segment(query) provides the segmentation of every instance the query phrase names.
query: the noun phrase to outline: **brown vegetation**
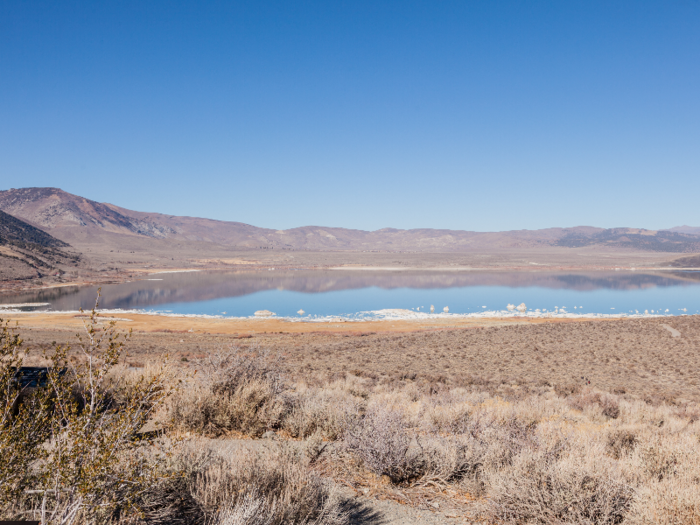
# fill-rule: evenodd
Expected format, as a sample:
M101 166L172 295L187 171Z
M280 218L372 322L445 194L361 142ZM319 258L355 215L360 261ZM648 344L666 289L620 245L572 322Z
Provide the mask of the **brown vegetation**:
M571 392L586 385L607 392L626 392L653 402L664 400L700 400L700 316L600 321L555 322L543 320L525 323L514 321L478 320L451 327L446 323L399 322L387 321L368 323L286 323L279 321L214 321L147 316L128 316L135 321L122 324L136 328L129 346L128 360L136 364L150 362L165 352L177 358L191 359L206 356L229 344L233 337L252 336L238 341L244 347L263 347L283 358L281 365L288 377L304 379L313 376L331 378L348 374L370 377L386 382L410 378L454 387L475 384L488 391L524 390L546 383ZM37 316L17 316L22 326L36 323L45 328L26 330L28 348L43 349L51 342L69 343L80 319L70 319L71 325L55 316L62 329L47 330L53 317L46 315L38 323ZM173 332L143 333L136 330L165 329ZM674 327L682 336L674 337L664 325ZM230 333L221 335L202 333L206 329Z
M481 391L478 385L451 388L408 380L390 384L351 375L313 388L303 384L287 385L277 391L277 399L267 398L271 388L255 374L237 375L237 379L260 393L248 396L250 413L261 410L257 400L265 397L267 405L278 407L274 421L269 419L263 409L261 419L250 424L255 433L261 424L281 435L300 435L300 420L309 420L303 409L311 399L324 408L318 411L319 433L336 446L314 459L332 476L361 488L367 473L386 477L392 485L406 490L433 485L443 492L451 486L479 498L470 508L461 509L497 522L528 523L674 523L675 516L683 516L682 524L700 519L700 493L691 478L700 475L700 463L691 458L700 451L692 404L679 408L663 404L654 406L629 396L604 393L585 387L562 398L552 387L542 386L522 395L498 396ZM260 352L233 347L225 360L244 360L246 369L262 364ZM638 498L660 489L652 510ZM329 419L335 422L333 432L323 432L323 422ZM185 429L188 423L173 412L174 423ZM247 431L236 423L229 430Z
M542 326L541 325L393 335L270 335L225 344L226 339L164 334L176 358L171 361L168 382L178 389L150 424L158 421L169 429L163 445L171 452L160 461L151 448L153 489L138 492L133 499L141 513L111 514L110 520L153 523L348 524L353 495L340 488L491 523L553 523L619 524L700 523L700 407L691 400L693 392L672 398L668 391L649 396L634 381L620 382L615 389L600 389L593 373L583 379L562 374L558 382L539 377L534 368L545 368L536 358L556 345L564 351L566 366L576 366L578 354L605 363L604 348L622 358L620 348L628 337L626 350L640 346L625 359L642 365L642 353L650 347L677 370L675 381L686 381L689 366L673 366L674 352L679 359L691 359L697 341L696 318L664 319L682 333L681 342L653 320ZM458 367L459 354L480 351L482 376L449 372L440 376L429 367L446 363ZM523 371L520 380L494 373L489 379L490 363L511 355L511 347L531 349L529 361L525 352L512 348ZM139 345L155 339L131 338L125 364L154 362L157 348L137 353ZM132 385L138 376L153 376L153 368L114 367L113 378ZM352 353L373 353L363 368L343 369ZM413 365L409 354L416 355L420 344L440 358L436 364L429 354ZM398 360L401 353L405 367L384 364L387 354ZM31 331L32 345L41 347L41 332ZM313 370L305 366L306 355L315 357ZM86 523L107 519L91 514ZM276 350L288 344L284 360ZM134 452L123 448L125 464ZM330 372L324 365L337 361Z

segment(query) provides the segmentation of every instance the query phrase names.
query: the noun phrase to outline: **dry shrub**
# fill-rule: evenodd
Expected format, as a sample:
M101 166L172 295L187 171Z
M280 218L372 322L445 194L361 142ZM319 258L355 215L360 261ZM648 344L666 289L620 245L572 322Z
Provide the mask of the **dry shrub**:
M525 424L517 418L517 414L513 413L508 418L499 421L483 422L476 426L472 432L485 449L483 457L483 468L487 470L499 470L512 465L513 461L522 451L536 446L535 433L536 427L530 424Z
M624 522L630 525L700 525L700 488L697 483L692 480L665 480L642 487L639 491L636 500Z
M45 457L42 445L48 438L50 429L47 421L51 411L40 392L31 396L21 389L15 379L16 370L25 364L20 335L0 318L0 509L6 516L11 517L15 508L21 505L23 491L37 483L37 477L29 466Z
M604 395L599 403L601 408L602 414L607 417L613 419L617 419L620 414L620 406L618 401L613 397L608 395Z
M357 418L365 403L347 391L336 388L327 387L325 388L312 388L302 389L292 398L290 411L285 417L282 425L292 436L304 438L319 433L326 439L335 440L340 438L346 430Z
M310 467L309 461L302 451L278 444L270 445L256 452L242 447L225 450L215 454L189 478L189 491L202 508L208 517L207 523L214 525L244 524L257 525L263 524L272 525L291 524L344 525L348 519L342 508L342 499L332 483L316 474ZM202 442L195 442L183 454L183 463L201 464Z
M242 499L236 504L224 506L213 516L208 519L206 525L272 525L274 517L274 504L271 509L266 500L254 491L244 495Z
M202 372L199 384L173 397L170 408L170 418L175 428L216 436L235 430L254 436L261 436L267 429L278 428L284 415L288 410L288 401L278 361L265 351L255 348L251 350L232 346L227 350L210 356L199 364Z
M418 482L423 484L434 483L443 485L452 483L465 485L473 491L477 491L481 488L478 484L480 479L486 447L479 441L468 435L456 436L442 436L432 435L418 439L421 450L423 474Z
M641 470L652 479L642 480L638 489L638 495L625 522L634 525L648 525L660 523L674 525L700 525L700 457L697 437L688 433L662 436L657 436L638 451L638 458L641 462Z
M687 420L691 424L692 424L700 420L700 407L685 405L675 411L674 415L679 418Z
M281 393L284 387L283 376L281 370L281 358L272 354L267 350L256 346L249 348L230 345L228 349L208 355L205 359L198 362L203 378L207 383L212 385L213 392L218 394L223 393L233 394L248 383L257 382L268 384L270 389L277 393Z
M344 438L345 447L360 458L368 469L376 474L388 476L392 482L397 483L418 477L422 472L422 460L420 452L411 449L411 438L408 432L408 426L401 411L394 408L385 403L378 403L369 407L364 417L346 431Z
M206 448L201 448L197 454L188 453L183 454L181 449L168 455L169 459L167 467L168 475L164 477L162 481L152 486L142 496L137 503L140 510L140 515L130 519L116 519L117 523L130 524L167 525L171 524L178 525L203 524L206 518L205 510L190 490L191 480L211 462L213 455L211 451Z
M469 431L472 425L472 412L474 411L473 400L459 391L452 391L440 395L430 396L424 405L421 417L430 430L455 434L463 434Z
M566 400L570 407L583 412L587 408L594 406L598 406L601 400L601 395L588 388L585 388L577 394L570 397Z
M661 481L666 478L674 475L679 464L685 455L684 453L657 438L655 441L644 446L639 451L639 457L641 465L641 470L651 481Z
M627 429L618 429L609 433L608 436L606 446L608 454L615 459L619 459L624 456L632 452L638 441L637 435L634 431Z
M306 438L298 459L280 459L277 451L268 456L234 453L238 459L218 459L198 475L198 491L192 492L211 523L280 523L280 496L270 487L279 483L297 491L293 475L282 482L267 461L305 466L305 474L327 444L323 440L342 440L343 449L360 459L365 468L398 484L457 487L484 498L484 517L498 522L554 524L673 523L698 523L700 468L686 469L690 457L700 457L700 444L692 424L696 407L653 406L633 399L571 386L564 399L548 388L525 392L512 386L513 394L504 399L503 389L488 393L469 388L450 388L443 383L382 382L350 375L313 386L285 387L247 363L225 389L207 388L202 384L188 395L200 397L190 403L201 420L189 425L194 428L230 427L232 422L254 434L268 427L284 429L290 436ZM222 408L220 398L233 395L252 408L242 416L243 407ZM268 393L261 402L243 394L247 385ZM315 501L316 496L295 492L294 501Z
M573 408L582 412L589 408L599 407L603 416L613 419L617 419L620 414L620 408L619 401L613 396L599 393L587 388L585 388L578 394L567 399L567 403Z
M565 397L573 395L580 393L581 389L580 385L572 383L563 383L561 384L556 384L554 387L556 394L561 397Z
M525 451L515 456L510 467L495 471L489 469L485 472L489 496L486 505L486 515L491 519L509 523L535 523L542 524L565 523L588 524L620 524L632 502L634 491L626 483L613 461L608 459L597 450L583 450L580 444L575 448L559 440L554 440L549 446Z
M377 382L372 378L362 377L351 374L346 374L343 378L330 384L331 388L344 391L357 398L368 399L372 393L371 388Z
M268 429L278 427L286 409L286 400L271 389L268 384L257 380L243 385L234 393L222 393L216 394L206 387L193 388L174 397L170 406L170 419L174 427L184 430L211 436L219 436L231 431L239 431L258 438Z

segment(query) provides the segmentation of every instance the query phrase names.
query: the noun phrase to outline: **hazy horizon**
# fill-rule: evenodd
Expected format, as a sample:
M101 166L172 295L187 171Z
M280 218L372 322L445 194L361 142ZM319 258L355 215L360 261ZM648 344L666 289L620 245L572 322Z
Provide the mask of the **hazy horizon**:
M602 227L589 224L567 225L554 225L541 228L531 229L497 230L467 230L447 227L443 228L429 228L425 227L407 228L397 228L393 226L385 226L373 230L369 230L358 228L352 228L341 225L325 224L303 224L286 228L283 230L291 230L299 228L318 227L322 227L332 229L343 229L370 232L375 232L385 230L422 230L426 229L433 230L441 230L468 231L476 233L500 233L516 231L531 231L553 229L563 229L592 228L605 229ZM200 217L180 215L176 213L162 214L164 215L186 217L227 222L242 222L244 221L216 219L205 215ZM677 225L671 228L645 229L652 231L661 231L676 228L699 228L696 226L684 224L685 225ZM624 225L620 225L612 227L616 229L643 229L636 226ZM280 228L259 226L255 224L245 223L252 226L281 231ZM130 210L142 213L162 213L151 210ZM18 189L33 189L31 188L0 188L0 192ZM108 204L124 208L126 207L114 202L104 202L101 204ZM78 197L89 198L82 195L78 195ZM63 190L60 187L55 189Z

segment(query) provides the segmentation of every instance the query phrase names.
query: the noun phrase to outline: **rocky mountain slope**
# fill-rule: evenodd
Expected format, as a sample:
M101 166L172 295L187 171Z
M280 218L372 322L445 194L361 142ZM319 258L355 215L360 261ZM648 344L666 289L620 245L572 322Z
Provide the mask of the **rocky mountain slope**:
M31 225L4 212L0 211L0 281L35 278L51 273L61 273L64 266L76 266L80 260L77 254L70 252L68 244Z
M139 240L154 243L163 241L174 246L184 242L211 243L226 247L327 251L452 252L473 252L501 250L535 249L543 247L575 248L596 246L645 251L680 253L700 253L700 230L684 227L674 231L653 231L627 228L605 229L589 227L557 228L487 233L455 230L421 229L403 230L387 228L371 232L351 229L310 226L281 230L261 228L242 223L132 211L110 204L100 203L53 188L22 188L0 192L0 209L24 220L75 246L102 243L123 247Z

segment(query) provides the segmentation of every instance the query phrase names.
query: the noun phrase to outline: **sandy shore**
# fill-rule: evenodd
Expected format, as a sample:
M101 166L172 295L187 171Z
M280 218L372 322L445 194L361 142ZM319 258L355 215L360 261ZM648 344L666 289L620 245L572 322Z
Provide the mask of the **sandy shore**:
M110 314L106 313L99 316L103 321L112 320L116 321L120 328L146 333L167 332L231 335L262 334L267 333L329 333L346 334L405 332L521 325L527 325L587 322L613 322L618 319L595 319L583 318L579 319L515 318L446 318L424 319L318 322L292 321L274 318L218 319L194 317L129 313ZM87 314L31 312L27 313L0 312L0 317L25 328L72 330L83 327Z

